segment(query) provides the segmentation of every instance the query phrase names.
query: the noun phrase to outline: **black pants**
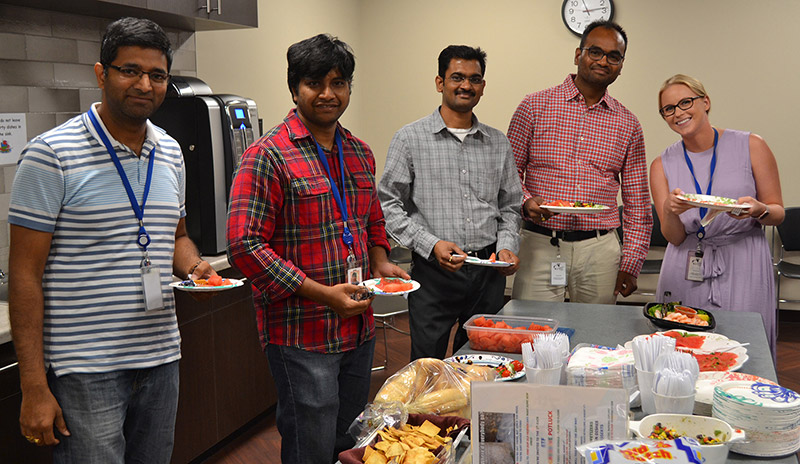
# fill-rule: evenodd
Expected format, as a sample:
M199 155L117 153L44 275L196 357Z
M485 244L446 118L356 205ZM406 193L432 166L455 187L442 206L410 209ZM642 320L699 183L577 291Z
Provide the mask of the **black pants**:
M467 342L467 335L462 326L473 314L496 314L503 306L506 277L498 273L494 268L465 264L455 273L443 270L436 261L429 261L414 252L412 262L411 277L422 285L420 289L409 294L409 313L411 340L411 361L423 357L445 358L452 325L457 321L458 327L454 341L454 352Z

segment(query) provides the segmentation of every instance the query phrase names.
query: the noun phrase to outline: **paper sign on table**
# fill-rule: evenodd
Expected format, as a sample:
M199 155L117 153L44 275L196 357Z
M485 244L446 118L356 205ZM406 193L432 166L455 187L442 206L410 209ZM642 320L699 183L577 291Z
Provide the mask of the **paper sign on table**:
M541 385L525 383L511 383L473 382L472 387L472 413L471 422L472 464L525 463L550 463L583 464L583 458L576 449L578 445L598 440L623 439L627 437L628 417L628 393L623 389L615 389Z

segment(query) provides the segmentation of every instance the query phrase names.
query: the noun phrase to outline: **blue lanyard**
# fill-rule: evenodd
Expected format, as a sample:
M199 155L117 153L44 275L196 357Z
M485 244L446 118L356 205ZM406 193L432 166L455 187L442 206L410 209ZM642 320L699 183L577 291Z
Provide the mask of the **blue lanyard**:
M150 236L147 233L143 224L143 213L146 201L150 188L154 166L155 152L156 147L153 147L149 155L148 168L141 206L137 203L136 198L126 174L114 149L104 131L94 115L93 111L89 110L88 115L115 165L117 171L125 188L134 213L139 223L139 230L137 236L137 244L146 252L147 247L151 242Z
M336 203L340 210L344 222L342 238L344 244L350 249L355 241L348 225L348 220L347 201L345 187L344 165L343 152L343 145L341 137L337 129L335 133L335 139L338 150L339 163L341 172L341 194L334 178L332 177L326 154L313 136L312 137L316 145L319 158L325 169L332 186L333 194Z
M713 151L710 168L709 180L706 195L710 195L712 187L713 177L715 171L716 161L716 153L718 138L718 132L714 127L714 140ZM693 178L697 193L702 194L703 192L695 175L692 162L686 150L685 143L682 142L685 159L691 174ZM705 228L701 225L696 234L701 241L705 234ZM701 220L706 214L708 209L701 207L699 212Z

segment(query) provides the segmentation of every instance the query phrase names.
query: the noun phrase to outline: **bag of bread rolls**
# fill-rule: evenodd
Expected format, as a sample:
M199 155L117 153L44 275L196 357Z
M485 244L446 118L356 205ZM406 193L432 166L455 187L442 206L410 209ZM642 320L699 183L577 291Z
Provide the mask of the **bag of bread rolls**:
M410 413L449 415L455 415L466 418L470 417L469 399L470 399L470 381L492 381L498 373L493 369L480 366L452 365L441 360L432 358L421 358L410 363L388 379L376 395L374 403L382 403L396 401L403 403Z

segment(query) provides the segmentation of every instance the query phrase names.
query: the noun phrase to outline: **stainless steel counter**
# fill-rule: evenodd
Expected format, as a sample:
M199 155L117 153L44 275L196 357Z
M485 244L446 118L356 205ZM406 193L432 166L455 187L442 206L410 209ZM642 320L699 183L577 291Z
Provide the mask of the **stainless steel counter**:
M511 300L502 309L499 314L519 316L548 317L558 320L560 326L575 329L570 343L571 348L580 343L590 343L611 346L625 343L637 335L663 330L651 324L642 314L642 306L608 305ZM751 312L714 311L717 324L715 331L737 341L750 344L747 348L749 358L741 368L740 372L752 374L777 382L777 375L767 341L763 323L760 314ZM730 453L727 462L731 463L742 462L798 463L798 457L794 455L782 458L758 458ZM470 349L466 345L455 354L481 353ZM516 359L521 359L521 355L498 353Z

